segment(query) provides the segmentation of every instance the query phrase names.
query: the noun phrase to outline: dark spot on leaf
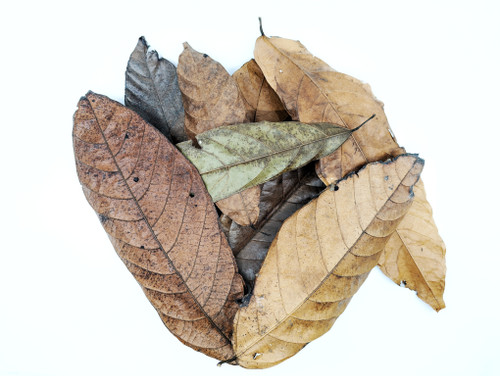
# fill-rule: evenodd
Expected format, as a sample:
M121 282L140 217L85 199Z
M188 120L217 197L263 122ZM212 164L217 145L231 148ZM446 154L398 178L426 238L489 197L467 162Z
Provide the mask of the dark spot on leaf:
M126 132L125 139L129 139L129 134L127 133Z
M203 55L204 58L207 58L208 56L205 52Z
M144 249L146 248L142 245L141 244L140 249Z
M196 138L192 140L192 145L193 147L198 149L202 149L201 145L198 142Z
M387 176L385 176L384 179L386 181L390 178Z
M401 283L402 284L405 286L407 285L407 281L406 280L402 280Z
M195 195L194 193L190 192L189 195L189 197L193 198Z
M109 219L110 218L102 214L99 214L98 216L101 223L102 224L106 223Z
M134 182L138 182L139 180L139 178L138 177L134 177L133 180Z
M338 185L335 185L333 189L334 191L338 191L339 189Z
M95 99L92 99L92 102L95 102Z

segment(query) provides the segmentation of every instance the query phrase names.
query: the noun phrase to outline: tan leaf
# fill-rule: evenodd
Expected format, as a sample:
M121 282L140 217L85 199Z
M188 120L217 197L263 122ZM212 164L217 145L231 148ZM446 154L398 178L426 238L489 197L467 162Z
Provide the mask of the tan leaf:
M388 155L395 156L405 151L398 146L385 116L382 103L375 98L369 86L354 78L335 71L322 61L313 55L299 42L281 38L260 37L256 42L255 57L269 83L277 92L293 119L298 119L305 122L318 121L343 121L348 128L355 126L359 118L372 113L377 114L369 127L365 127L351 136L351 140L346 141L339 150L324 158L316 166L317 175L328 185L335 183L337 179L364 163L385 159ZM399 257L393 252L382 259L392 265L386 265L384 270L398 285L402 280L406 281L408 287L416 289L421 297L428 296L425 300L437 310L445 307L442 298L444 286L444 263L445 248L432 217L432 213L423 189L416 189L415 194L419 202L427 208L418 211L419 221L411 221L414 226L424 225L423 234L418 227L409 229L410 219L400 225L407 227L394 234L388 246L394 248L402 246ZM420 244L428 244L429 259L435 259L436 265L429 264L427 270L420 270L423 279L433 281L433 294L429 295L429 287L422 283L417 283L416 277L410 278L410 270L415 270L415 262L408 255L416 253L411 248L421 249ZM412 211L417 212L417 205Z
M223 67L223 66L209 57L194 50L188 43L184 43L184 50L180 55L177 69L179 85L182 94L185 113L185 127L187 135L191 140L195 140L196 135L220 126L247 122L247 115L245 102L235 81ZM258 201L254 199L260 195L260 188L256 187L248 191L243 191L231 198L227 198L225 202L220 202L216 204L222 212L242 224L249 225L258 217ZM247 207L244 213L238 212L241 207Z
M418 297L430 305L437 311L445 307L443 296L445 285L445 276L446 270L445 259L446 247L438 233L437 228L432 217L432 210L426 198L423 182L419 181L414 187L415 195L414 203L405 217L387 243L379 261L379 265L382 271L395 282L413 290L417 291Z
M242 297L243 287L231 250L219 228L217 214L198 172L162 134L132 111L106 97L89 92L79 103L74 118L73 140L78 174L86 198L98 215L118 254L135 278L169 330L181 341L196 350L221 360L228 360L234 356L230 340L232 334L231 319L238 308L236 301Z
M253 58L232 74L243 96L247 110L247 120L253 122L266 121L277 122L287 120L289 116L279 98L272 88L267 83L261 70Z
M365 127L355 134L338 150L320 161L319 175L327 185L333 184L339 179L369 162L383 160L389 157L398 146L393 137L383 110L383 104L374 98L369 86L352 77L335 71L320 59L312 55L300 42L282 38L261 36L257 40L254 53L256 60L266 79L278 95L292 119L308 123L313 122L331 122L353 129L372 114L376 115L369 127Z
M382 163L371 163L357 174L350 175L338 183L337 190L329 189L287 219L272 244L256 281L254 293L248 306L240 309L236 315L233 342L238 364L247 368L265 368L279 363L295 354L308 343L328 331L377 262L385 244L411 205L413 196L412 187L418 179L424 162L414 155L402 155L393 161Z

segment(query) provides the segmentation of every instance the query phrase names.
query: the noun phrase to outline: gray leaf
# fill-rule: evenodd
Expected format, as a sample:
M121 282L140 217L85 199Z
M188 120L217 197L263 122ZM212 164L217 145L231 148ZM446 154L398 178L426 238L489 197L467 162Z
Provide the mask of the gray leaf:
M178 84L175 66L167 60L159 57L157 52L153 50L149 51L149 47L144 37L141 37L130 57L126 70L125 93L125 105L140 114L143 118L162 132L171 142L175 143L187 140L184 128L184 112L181 95Z

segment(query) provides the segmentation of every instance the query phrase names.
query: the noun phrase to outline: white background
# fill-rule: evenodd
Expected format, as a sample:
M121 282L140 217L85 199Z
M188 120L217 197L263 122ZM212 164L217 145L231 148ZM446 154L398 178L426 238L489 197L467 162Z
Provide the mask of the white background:
M88 375L250 375L310 374L363 375L500 375L500 316L498 280L500 262L498 173L499 127L500 7L497 1L316 1L176 2L175 6L166 1L45 1L7 1L0 12L1 57L0 106L1 139L0 154L1 225L0 262L0 376ZM438 228L447 246L446 308L437 314L410 291L392 284L379 270L374 270L331 331L279 366L263 371L250 371L230 366L216 367L216 361L185 347L168 332L128 271L116 255L95 214L85 200L76 175L72 147L72 118L78 99L90 89L123 103L124 73L128 58L141 34L164 57L176 63L184 41L222 63L232 73L252 56L255 39L259 36L257 16L262 16L266 34L299 39L308 49L336 69L370 83L376 96L385 103L386 113L400 144L427 160L423 176Z

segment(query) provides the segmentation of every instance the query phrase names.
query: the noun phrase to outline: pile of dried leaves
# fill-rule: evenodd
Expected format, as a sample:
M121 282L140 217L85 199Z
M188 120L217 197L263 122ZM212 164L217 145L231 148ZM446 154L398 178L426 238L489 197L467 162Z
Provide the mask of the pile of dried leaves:
M298 41L261 35L257 40L253 58L231 76L220 64L185 44L177 67L150 50L144 38L140 38L126 69L125 106L91 91L80 100L74 118L73 140L78 174L86 198L97 213L120 258L134 276L170 331L183 343L216 359L248 368L266 368L291 357L311 341L328 331L375 265L398 284L404 284L437 311L444 308L445 247L437 231L420 176L423 160L399 147L388 124L381 102L374 97L369 86L354 78L338 72L313 55ZM367 125L353 131L368 119Z

